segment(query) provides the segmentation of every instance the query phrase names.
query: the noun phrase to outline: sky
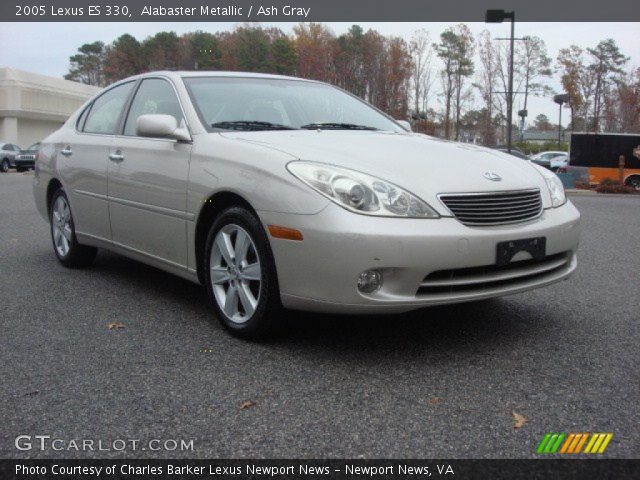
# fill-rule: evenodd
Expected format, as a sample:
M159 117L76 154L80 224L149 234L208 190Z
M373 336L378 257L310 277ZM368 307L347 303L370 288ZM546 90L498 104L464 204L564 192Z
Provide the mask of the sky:
M128 33L141 40L162 30L172 30L179 34L197 30L216 32L233 29L236 23L215 22L161 23L144 22L128 23L0 23L0 67L9 67L57 77L62 77L68 70L68 60L82 44L100 40L108 44L124 33ZM640 67L640 23L522 23L516 23L516 37L537 35L545 41L549 55L554 61L559 50L572 44L585 48L594 46L602 39L613 38L626 56L630 57L627 69ZM346 32L353 23L359 23L365 30L372 28L385 35L398 35L408 40L417 29L426 29L435 42L441 32L456 23L433 23L393 22L384 23L351 22L347 23L325 22L336 35ZM529 123L540 113L547 115L553 123L557 123L558 107L550 98L529 98ZM487 28L493 37L509 37L509 24L487 24L479 22L466 22L475 36ZM296 23L264 23L260 25L277 27L289 34ZM560 92L561 88L556 76L546 82L554 91ZM438 99L434 97L429 106L434 108L438 107ZM519 110L519 99L515 98L514 111ZM567 124L569 116L563 112L563 125ZM433 86L438 90L437 81Z

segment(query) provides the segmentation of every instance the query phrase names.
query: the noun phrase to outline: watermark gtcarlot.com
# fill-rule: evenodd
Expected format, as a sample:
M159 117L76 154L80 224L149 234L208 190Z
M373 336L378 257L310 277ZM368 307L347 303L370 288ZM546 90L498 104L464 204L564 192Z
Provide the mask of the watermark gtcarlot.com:
M110 440L98 439L66 439L53 437L50 435L20 435L15 438L14 444L16 449L20 451L83 451L87 452L124 451L194 451L194 440L176 439L152 439L146 440L126 438L119 438Z

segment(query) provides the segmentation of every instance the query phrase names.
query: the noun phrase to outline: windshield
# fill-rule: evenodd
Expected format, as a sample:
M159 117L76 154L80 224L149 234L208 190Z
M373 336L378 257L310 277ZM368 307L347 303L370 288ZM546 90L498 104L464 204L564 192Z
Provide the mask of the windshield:
M404 132L397 124L364 102L334 87L324 84L304 81L279 79L230 77L188 77L183 79L201 119L209 131L240 130L274 130L297 129L382 130Z

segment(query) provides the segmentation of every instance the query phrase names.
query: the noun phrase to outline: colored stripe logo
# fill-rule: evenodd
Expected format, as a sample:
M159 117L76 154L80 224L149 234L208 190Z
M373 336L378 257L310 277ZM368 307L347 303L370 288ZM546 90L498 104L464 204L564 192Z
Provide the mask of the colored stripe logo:
M577 454L581 453L590 454L603 454L613 436L613 433L571 433L567 434L561 433L547 433L540 443L537 449L537 454Z

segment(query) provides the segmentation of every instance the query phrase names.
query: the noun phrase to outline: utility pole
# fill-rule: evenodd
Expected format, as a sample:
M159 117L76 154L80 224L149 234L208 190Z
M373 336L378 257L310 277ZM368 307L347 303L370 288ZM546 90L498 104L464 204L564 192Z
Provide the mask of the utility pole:
M510 154L512 146L513 102L514 98L513 89L514 63L514 36L515 16L515 12L511 11L511 23L510 46L509 82L508 94L509 96L507 116L508 118L508 127L507 131L508 136L507 149Z
M512 146L513 100L514 95L513 88L514 58L515 26L515 11L507 12L503 10L492 10L486 10L485 23L502 23L508 19L511 23L511 33L509 38L510 42L510 56L508 81L507 104L507 119L508 123L507 128L507 150L511 154Z

